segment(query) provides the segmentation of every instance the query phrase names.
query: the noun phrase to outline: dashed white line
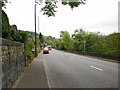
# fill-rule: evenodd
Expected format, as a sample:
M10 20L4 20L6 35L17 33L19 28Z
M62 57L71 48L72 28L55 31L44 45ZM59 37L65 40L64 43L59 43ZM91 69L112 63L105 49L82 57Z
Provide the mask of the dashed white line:
M96 69L100 71L103 71L103 69L93 66L89 66L92 68Z

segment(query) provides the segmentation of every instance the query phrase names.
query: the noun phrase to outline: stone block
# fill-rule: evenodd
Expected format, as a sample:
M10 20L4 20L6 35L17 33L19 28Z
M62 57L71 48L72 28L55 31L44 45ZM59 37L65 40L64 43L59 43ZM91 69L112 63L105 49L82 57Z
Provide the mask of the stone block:
M2 88L7 88L7 85L5 81L3 82L2 83Z
M7 55L8 53L8 47L6 46L4 47L2 47L2 55ZM5 49L3 48L7 48L7 50Z
M2 81L6 81L6 78L4 73L2 73Z
M9 72L11 77L14 73L14 69L12 67L10 71Z
M2 62L2 72L5 73L9 71L10 70L9 61L8 60L4 62Z
M11 88L11 80L10 76L8 76L6 81L7 87L7 88Z

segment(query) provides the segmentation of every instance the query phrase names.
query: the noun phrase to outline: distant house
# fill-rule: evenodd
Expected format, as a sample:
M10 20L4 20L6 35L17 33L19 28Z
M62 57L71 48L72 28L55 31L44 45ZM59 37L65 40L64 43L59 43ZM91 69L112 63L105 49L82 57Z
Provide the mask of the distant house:
M34 36L31 36L29 33L28 41L34 41Z
M34 38L33 37L29 37L28 40L30 41L34 41Z

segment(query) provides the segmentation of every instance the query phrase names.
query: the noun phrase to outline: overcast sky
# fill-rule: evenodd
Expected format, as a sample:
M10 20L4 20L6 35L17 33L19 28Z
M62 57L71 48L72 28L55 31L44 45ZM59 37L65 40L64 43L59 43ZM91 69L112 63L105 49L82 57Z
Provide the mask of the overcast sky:
M44 35L48 36L50 35L58 38L60 34L60 31L67 31L71 34L73 33L75 29L79 29L81 28L87 31L97 32L98 31L104 34L109 34L113 32L118 32L118 1L120 0L87 0L85 5L80 5L79 7L75 8L72 11L71 8L68 6L64 6L60 4L58 4L57 12L55 16L55 17L48 17L44 15L40 11L41 6L37 6L37 19L39 15L39 31L37 27L37 32L40 32ZM18 28L18 29L28 31L34 31L34 0L7 0L12 3L7 4L7 9L4 9L7 14L9 18L10 24L16 24Z

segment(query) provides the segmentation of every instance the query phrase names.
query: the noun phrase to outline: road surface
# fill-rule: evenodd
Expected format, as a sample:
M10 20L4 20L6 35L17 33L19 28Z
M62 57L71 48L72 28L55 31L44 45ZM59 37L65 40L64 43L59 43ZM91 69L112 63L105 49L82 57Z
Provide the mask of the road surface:
M50 51L50 54L44 54L43 57L43 61L45 68L48 84L49 88L118 88L118 64L116 63L105 61L102 60L89 57L87 57L80 55L73 54L56 50L55 51L54 49Z

